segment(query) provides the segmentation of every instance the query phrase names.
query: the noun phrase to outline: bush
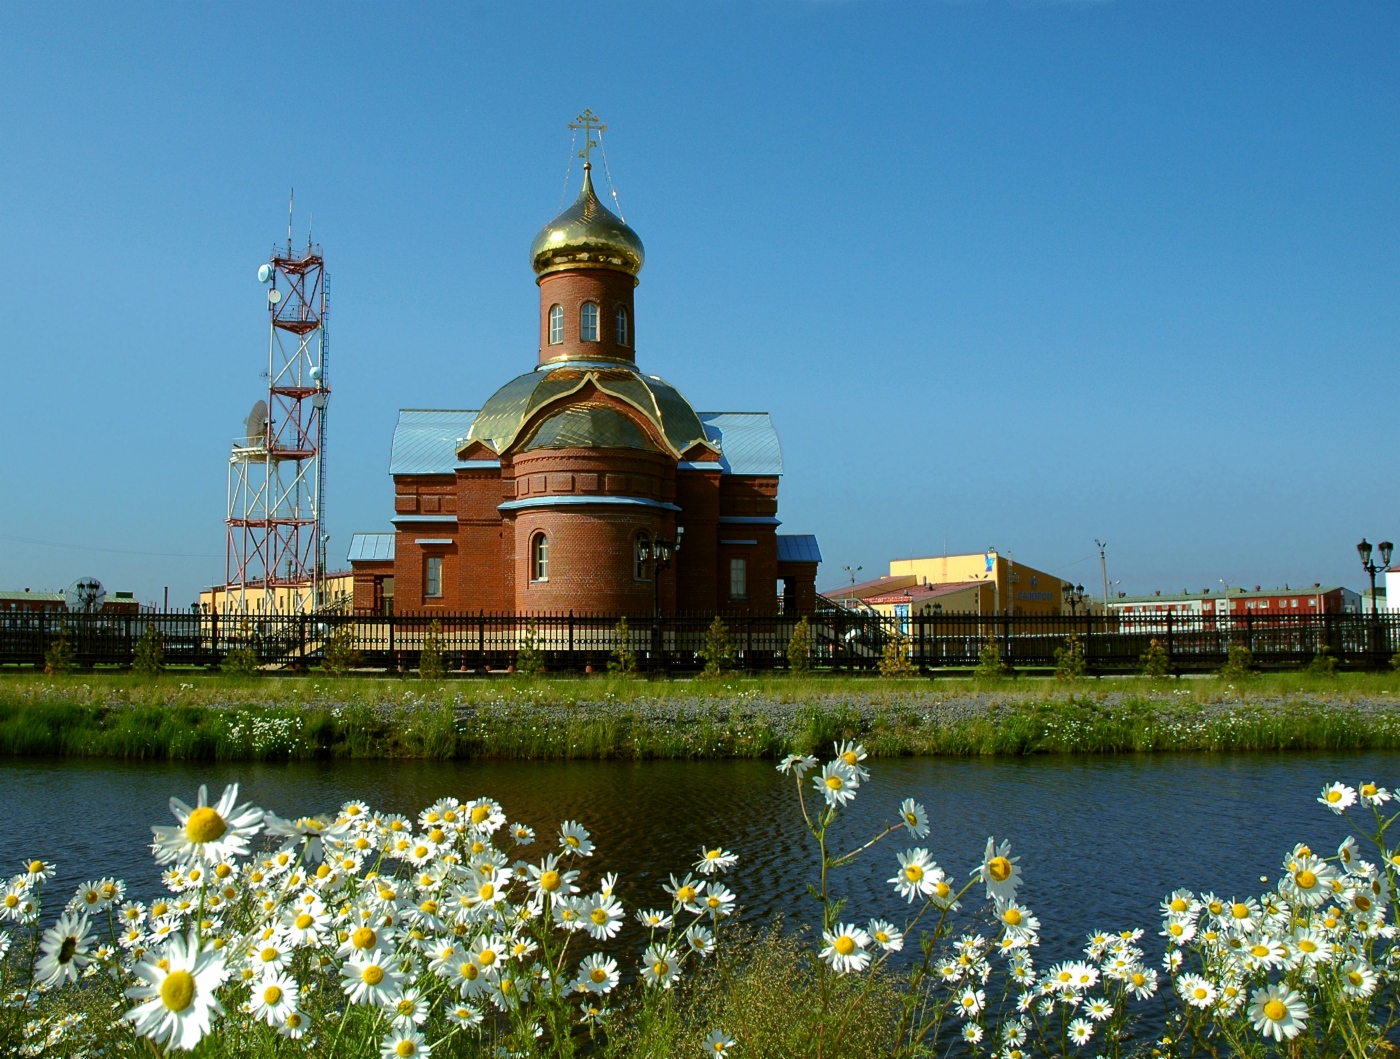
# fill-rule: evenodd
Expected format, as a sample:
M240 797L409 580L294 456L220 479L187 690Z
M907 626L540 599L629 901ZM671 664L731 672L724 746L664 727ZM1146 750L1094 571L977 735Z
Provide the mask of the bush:
M355 647L354 630L348 625L341 625L332 630L325 639L321 668L326 671L337 674L343 674L363 664L363 654Z
M795 627L786 649L786 653L790 672L796 675L804 675L810 673L812 666L812 640L809 620L804 616Z
M1331 648L1325 644L1321 644L1314 656L1307 665L1306 670L1310 674L1320 676L1335 676L1337 671L1337 659Z
M149 677L156 677L164 668L164 638L153 623L147 625L134 650L133 669L139 674Z
M1053 653L1057 668L1054 675L1056 680L1073 680L1083 678L1087 669L1082 641L1077 634L1070 634L1065 638L1064 645Z
M986 640L979 653L979 660L975 672L975 677L980 680L998 680L1012 675L1011 667L1003 662L1000 641L993 637Z
M700 677L707 679L719 678L725 670L734 668L734 653L727 626L720 616L716 616L706 631L703 645L699 655L704 664Z
M911 647L908 637L896 633L883 647L881 660L878 667L881 676L888 678L904 678L916 675L916 670L911 661Z
M443 640L440 622L434 618L425 634L419 658L419 673L421 679L437 681L445 678L446 666L442 646Z
M1167 676L1170 671L1170 657L1166 648L1155 636L1139 659L1141 671L1146 677L1159 678Z
M1249 678L1253 670L1254 662L1252 653L1247 647L1236 645L1230 647L1226 664L1219 670L1217 675L1223 680L1232 681L1241 681Z
M536 624L530 620L527 624L523 640L517 651L515 664L517 673L530 676L542 674L545 670L544 657L538 646L538 634Z
M50 644L45 653L44 673L52 675L70 672L77 666L76 654L72 644L69 630L66 624L60 626L58 635Z
M257 675L260 671L260 663L256 652L250 647L244 646L228 651L224 657L220 667L222 672L228 675L242 678Z
M631 644L630 631L627 617L622 617L614 628L613 633L616 642L607 666L609 672L627 676L634 675L637 671L637 655Z

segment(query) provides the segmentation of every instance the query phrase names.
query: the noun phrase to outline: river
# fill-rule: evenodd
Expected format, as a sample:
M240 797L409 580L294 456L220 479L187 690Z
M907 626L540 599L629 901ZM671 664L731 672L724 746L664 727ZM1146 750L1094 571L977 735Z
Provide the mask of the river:
M905 908L885 882L894 872L896 849L924 844L949 871L963 877L978 861L988 835L1010 838L1024 872L1023 897L1043 924L1042 959L1069 956L1090 930L1141 926L1156 934L1158 900L1176 886L1215 890L1224 896L1259 892L1261 874L1275 880L1283 853L1299 840L1329 853L1346 834L1344 823L1314 801L1324 784L1335 779L1400 783L1400 754L1390 752L969 759L920 758L869 762L872 772L838 834L841 849L861 844L910 795L927 805L933 830L921 843L899 834L835 877L835 889L851 894L850 916L897 915ZM532 824L542 837L526 854L554 846L557 823L573 817L590 829L598 848L583 882L609 869L621 873L620 895L630 909L665 905L659 883L693 863L702 844L723 844L742 858L728 880L748 918L811 914L805 886L813 876L814 852L801 827L791 780L778 774L770 761L510 763L347 762L270 765L13 759L0 764L0 864L6 874L34 855L58 862L57 899L88 878L111 874L127 879L133 897L150 898L160 883L149 854L150 824L172 822L166 803L171 794L192 802L202 781L216 798L225 783L240 782L243 798L287 816L332 811L348 798L361 797L376 808L413 814L441 795L496 797L511 819Z

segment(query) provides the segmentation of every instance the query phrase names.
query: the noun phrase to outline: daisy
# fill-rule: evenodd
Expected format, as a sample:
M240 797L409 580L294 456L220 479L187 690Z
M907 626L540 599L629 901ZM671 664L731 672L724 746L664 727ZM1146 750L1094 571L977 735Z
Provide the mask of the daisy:
M781 761L775 768L779 771L785 773L794 773L799 781L807 772L817 767L818 761L815 757L808 755L800 755L790 754Z
M482 1012L471 1005L464 1003L459 1003L448 1008L447 1015L448 1019L455 1025L464 1028L470 1028L480 1025L483 1020Z
M430 1055L431 1047L421 1033L415 1028L393 1028L381 1041L380 1052L381 1059L425 1059Z
M598 940L611 939L620 930L624 914L623 906L615 899L598 894L588 900L583 911L585 928L592 937Z
M849 742L834 744L836 759L857 775L859 779L863 781L869 779L869 771L859 763L867 758L867 751L862 745L847 741Z
M823 932L824 947L819 954L819 958L826 961L840 974L863 971L870 962L870 955L867 949L871 940L868 934L853 924L837 923L834 928Z
M679 956L669 946L654 944L648 947L644 953L641 976L646 985L669 989L673 985L679 973Z
M972 873L986 884L986 897L1003 903L1014 900L1016 890L1021 880L1021 870L1017 862L1019 858L1009 858L1011 845L1009 840L1002 842L999 846L989 837L981 866Z
M903 949L904 936L895 926L887 921L873 918L867 925L867 931L873 941L886 951L899 951Z
M1340 782L1336 782L1324 788L1317 801L1339 815L1356 802L1357 794L1354 789Z
M429 1011L429 1004L417 988L409 988L388 1009L392 1017L392 1025L398 1029L410 1029L423 1023L427 1018Z
M294 947L318 945L330 927L330 914L318 898L313 905L301 905L287 912L282 921L282 928L289 943Z
M703 899L703 905L715 920L727 917L733 912L736 899L734 893L722 885L711 883Z
M1090 1021L1081 1017L1071 1021L1068 1026L1069 1037L1074 1044L1081 1047L1087 1043L1093 1037L1094 1027Z
M986 1008L986 996L983 990L970 986L965 988L958 998L958 1013L964 1018L972 1018L978 1015Z
M534 830L528 826L522 823L511 824L510 832L516 843L520 845L527 845L533 842L535 838Z
M87 913L68 911L63 914L52 927L45 931L40 944L41 956L35 969L35 975L40 984L51 987L67 982L77 982L81 970L88 964L91 940Z
M1005 936L1017 945L1027 945L1034 942L1040 926L1038 919L1026 908L1011 900L998 910L998 917L1005 932Z
M1192 974L1184 974L1177 979L1176 985L1179 995L1191 1006L1202 1009L1208 1009L1215 1003L1218 994L1214 985L1206 979L1198 975Z
M970 1022L964 1025L962 1032L962 1036L965 1041L971 1044L975 1044L980 1043L984 1035L983 1027L975 1023Z
M722 1030L713 1030L704 1042L704 1050L706 1055L721 1057L727 1056L735 1046L735 1040L729 1037Z
M488 978L493 978L501 971L501 964L508 950L508 940L494 936L486 936L475 939L470 949L470 956Z
M249 854L248 840L262 829L263 811L248 804L236 805L240 785L230 784L215 806L209 806L206 786L200 786L196 807L192 808L178 798L170 798L169 807L179 823L179 827L153 826L154 841L152 847L157 863L162 865L177 861L186 865L196 861L214 863Z
M1289 956L1288 946L1265 935L1259 937L1244 948L1242 955L1246 966L1250 969L1270 969L1282 965Z
M306 1018L298 1012L292 1010L277 1028L279 1035L292 1039L300 1039L306 1034Z
M36 904L32 896L31 887L24 876L18 876L10 881L0 896L0 919L6 919L20 923L28 923L34 918L36 911Z
M274 973L252 986L250 1004L253 1015L274 1027L284 1022L287 1016L295 1010L299 992L299 985L295 979L278 973Z
M1332 893L1331 884L1336 877L1335 870L1320 858L1310 854L1296 857L1289 865L1289 872L1282 881L1283 890L1293 900L1309 907L1318 907L1327 902Z
M224 1012L215 995L229 973L220 952L203 950L197 936L192 933L187 936L174 935L160 952L148 954L132 971L140 983L126 991L126 996L139 1003L124 1016L133 1022L137 1033L169 1048L192 1049L209 1030L213 1019Z
M738 855L718 847L712 848L701 848L701 856L694 866L700 873L708 876L717 872L722 873L733 867L737 863Z
M1264 989L1257 989L1252 993L1249 1015L1256 1030L1279 1041L1291 1040L1299 1034L1307 1021L1309 1013L1306 1005L1298 993L1292 989L1282 985L1272 985Z
M1111 1017L1114 1013L1114 1006L1105 998L1091 998L1086 1005L1086 1011L1090 1019L1094 1021L1103 1021Z
M1161 902L1161 911L1164 916L1171 915L1181 916L1195 913L1201 908L1201 904L1191 891L1182 889L1174 892Z
M713 952L715 947L714 935L708 928L695 924L685 930L683 938L690 950L703 958Z
M617 986L620 978L616 960L601 954L591 954L580 962L574 986L575 990L605 995Z
M398 997L403 975L392 958L378 951L353 955L341 968L342 989L354 1004L368 1004L385 1007Z
M565 854L573 854L579 856L591 856L594 851L594 845L591 841L589 832L576 821L570 820L561 824L559 844Z
M1222 925L1241 934L1251 934L1260 924L1263 913L1254 898L1248 897L1241 901L1233 901L1225 908L1225 914L1222 918Z
M930 896L935 893L936 884L944 878L943 870L937 866L926 849L915 848L896 855L900 868L896 876L886 881L895 886L899 895L911 903L917 898Z
M682 908L693 913L698 913L702 911L702 906L698 903L699 895L703 893L706 886L704 881L694 879L691 875L687 874L683 880L677 880L673 873L670 877L670 885L663 888L670 893L677 908Z
M471 825L483 834L490 835L505 824L505 815L499 804L488 798L468 801L464 808Z
M907 798L902 802L899 810L901 822L911 833L915 838L924 838L928 833L929 829L927 813L923 805L917 803L911 798Z
M823 767L820 775L814 777L813 784L816 790L823 795L828 806L835 808L845 805L853 799L860 784L860 777L842 761L836 760Z
M527 865L528 871L531 877L530 884L538 902L556 904L564 897L578 893L578 887L573 884L579 873L575 871L559 871L558 856L552 854L547 856L537 865Z
M1392 795L1386 788L1377 786L1374 782L1367 782L1359 785L1358 790L1360 801L1366 806L1378 807L1391 799Z
M35 859L25 863L23 877L24 881L31 886L41 885L54 875L56 871L56 865L51 862Z
M450 983L455 983L462 998L476 995L484 991L488 984L488 980L470 952L464 952L457 955L449 966L447 976Z
M1365 959L1356 959L1345 964L1341 969L1340 975L1343 991L1349 996L1359 998L1369 997L1376 989L1378 977L1373 967Z

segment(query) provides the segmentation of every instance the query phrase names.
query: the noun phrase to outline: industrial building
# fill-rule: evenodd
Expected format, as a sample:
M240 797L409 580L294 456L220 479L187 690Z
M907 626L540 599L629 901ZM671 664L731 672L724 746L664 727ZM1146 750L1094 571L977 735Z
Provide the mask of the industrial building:
M1055 615L1067 612L1059 577L1015 561L1013 557L990 549L981 553L890 560L889 574L870 581L839 586L823 593L832 603L852 609L866 608L892 616L907 616L912 614Z

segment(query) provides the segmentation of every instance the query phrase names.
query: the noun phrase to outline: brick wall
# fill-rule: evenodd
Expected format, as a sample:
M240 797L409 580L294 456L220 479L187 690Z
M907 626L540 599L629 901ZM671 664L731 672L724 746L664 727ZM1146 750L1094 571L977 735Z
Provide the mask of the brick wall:
M636 280L628 274L605 269L572 269L540 276L540 316L539 355L540 363L566 357L572 359L602 357L635 362L636 326L633 298ZM591 301L599 306L599 342L580 341L580 310L585 301ZM564 309L564 340L560 345L549 344L549 310L556 303ZM620 307L627 311L629 322L629 342L624 347L616 342L615 311Z

